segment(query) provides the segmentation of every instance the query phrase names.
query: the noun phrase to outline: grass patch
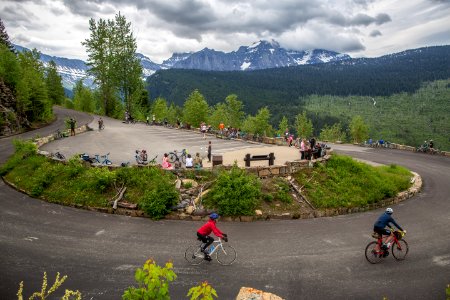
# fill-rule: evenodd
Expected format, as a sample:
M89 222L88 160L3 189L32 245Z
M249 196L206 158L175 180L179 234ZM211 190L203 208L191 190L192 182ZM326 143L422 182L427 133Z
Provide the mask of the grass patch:
M0 168L0 172L6 179L35 197L43 198L50 202L68 205L79 205L97 207L106 207L111 205L107 202L116 195L117 191L116 187L127 186L127 191L123 200L135 203L149 215L156 219L163 217L171 206L177 202L178 194L173 184L175 179L174 175L163 171L156 167L142 168L121 168L110 170L106 167L101 168L85 167L79 159L75 157L69 160L66 165L36 154L36 149L28 145L31 143L17 142L15 154Z
M395 165L375 167L356 161L349 157L334 155L325 165L319 164L316 168L302 170L294 175L300 186L304 186L303 190L310 201L318 208L357 207L365 206L396 195L397 193L410 187L410 179L412 175L408 169Z

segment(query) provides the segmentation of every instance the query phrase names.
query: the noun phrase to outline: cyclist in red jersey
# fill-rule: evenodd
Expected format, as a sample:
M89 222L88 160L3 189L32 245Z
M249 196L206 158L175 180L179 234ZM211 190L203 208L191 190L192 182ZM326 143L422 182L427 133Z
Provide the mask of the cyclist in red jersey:
M204 259L210 261L211 261L211 257L209 255L206 251L209 245L213 244L214 238L210 237L211 232L215 234L218 237L223 239L227 242L228 241L227 236L227 235L219 230L216 225L216 221L219 217L218 213L214 213L210 214L210 218L207 223L206 223L201 227L197 230L197 238L203 242L202 249L201 249L204 254Z

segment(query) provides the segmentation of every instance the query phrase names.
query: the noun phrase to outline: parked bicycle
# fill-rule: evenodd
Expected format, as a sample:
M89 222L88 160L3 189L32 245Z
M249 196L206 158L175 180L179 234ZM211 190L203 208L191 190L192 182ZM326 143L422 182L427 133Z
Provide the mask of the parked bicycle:
M218 238L206 249L212 258L214 253L217 260L221 265L230 265L236 260L237 256L236 250L232 246L223 244L221 239ZM204 245L201 241L198 243L190 246L186 249L185 254L185 258L189 263L193 265L197 265L201 264L204 260L204 254L201 250Z
M101 156L102 159L101 164L104 165L111 165L112 163L112 162L109 158L109 154L111 153L107 153L107 154Z
M62 153L58 152L57 152L53 154L52 152L51 156L60 160L65 160L66 158Z
M54 140L58 140L65 137L67 136L62 132L61 133L60 129L57 129L55 133L53 135Z
M383 240L381 235L375 232L371 235L378 241L373 241L369 243L366 247L365 252L365 257L371 264L375 264L380 262L381 260L389 255L389 248L391 248L393 257L397 260L404 260L409 250L408 244L403 238L406 232L397 230L393 232L394 238L390 246L386 249L382 249Z
M184 163L186 163L186 159L187 155L188 154L186 149L182 149L181 154L176 150L173 151L168 154L168 159L170 163L174 163L175 162L177 158Z

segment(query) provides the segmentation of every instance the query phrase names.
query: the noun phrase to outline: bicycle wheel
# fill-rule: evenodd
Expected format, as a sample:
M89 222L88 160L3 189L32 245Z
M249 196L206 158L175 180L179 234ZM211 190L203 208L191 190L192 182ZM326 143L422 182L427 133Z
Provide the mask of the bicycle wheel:
M176 158L178 157L174 152L170 152L168 156L168 161L171 163L175 162Z
M200 247L199 245L192 245L188 247L185 252L185 259L192 265L197 265L201 264L204 260L204 254L201 252Z
M181 156L181 159L184 164L186 163L186 155Z
M380 250L376 251L377 242L373 241L366 246L365 252L365 256L368 262L372 264L375 264L380 262L382 258L382 251Z
M409 250L409 249L408 245L406 241L402 239L403 240L398 240L398 244L393 244L392 247L392 253L395 259L398 260L404 260Z
M230 265L236 260L237 256L236 250L231 246L222 244L222 247L219 249L217 249L217 255L216 257L219 263L223 265Z

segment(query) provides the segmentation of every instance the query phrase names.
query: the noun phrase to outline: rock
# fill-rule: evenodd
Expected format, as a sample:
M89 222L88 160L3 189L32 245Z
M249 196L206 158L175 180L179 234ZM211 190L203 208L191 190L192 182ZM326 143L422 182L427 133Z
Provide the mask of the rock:
M258 216L261 216L263 214L261 210L255 210L255 214Z
M182 181L183 185L185 185L189 183L191 183L194 188L198 187L198 183L194 180L190 179L183 179Z
M243 222L249 222L253 221L253 217L251 216L240 216L240 221Z
M239 292L239 293L236 298L236 300L282 300L284 299L274 294L255 289L254 288L242 287Z
M185 211L187 214L191 215L193 213L194 209L194 207L192 206L188 206Z
M175 185L176 189L180 189L181 187L182 181L179 179L177 179L175 183Z

